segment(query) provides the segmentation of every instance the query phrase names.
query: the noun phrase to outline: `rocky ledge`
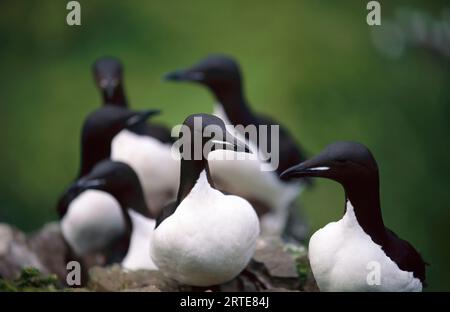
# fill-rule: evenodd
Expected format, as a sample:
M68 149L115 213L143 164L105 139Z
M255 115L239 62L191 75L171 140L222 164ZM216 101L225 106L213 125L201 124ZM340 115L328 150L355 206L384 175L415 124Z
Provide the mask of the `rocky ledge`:
M259 239L254 257L246 269L237 277L228 283L208 288L199 288L182 285L173 280L166 277L158 271L123 271L118 264L107 267L93 266L89 271L89 282L85 288L62 288L66 272L64 258L66 251L57 222L46 225L39 231L27 237L24 233L6 224L0 224L0 291L42 290L49 291L124 291L150 292L171 291L314 291L318 290L309 267L305 246L290 244L284 244L280 239L271 237L263 237Z

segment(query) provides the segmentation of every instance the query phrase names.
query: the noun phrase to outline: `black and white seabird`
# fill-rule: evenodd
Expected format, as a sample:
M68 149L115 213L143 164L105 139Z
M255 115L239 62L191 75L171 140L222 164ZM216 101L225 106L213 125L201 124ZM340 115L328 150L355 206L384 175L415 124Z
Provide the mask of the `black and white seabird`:
M133 126L146 121L146 119L158 112L154 110L142 111L131 111L122 107L110 106L103 106L88 115L83 124L81 138L81 158L79 172L75 181L61 196L57 205L57 209L60 219L64 219L71 204L78 195L74 190L74 185L90 173L98 163L104 160L110 159L111 153L111 141L116 135L126 127ZM84 199L93 206L92 213L96 213L96 206L101 211L102 207L111 207L111 197L104 194L90 193ZM123 218L116 210L116 214L110 213L107 217L103 217L99 220L94 217L91 219L92 223L99 222L102 224L110 222L110 228L116 228L123 224ZM69 258L73 256L80 258L79 254L86 254L84 248L73 245L68 256ZM116 252L111 253L116 255Z
M103 105L115 105L124 107L128 107L128 104L123 85L123 67L121 63L118 59L111 57L103 57L96 60L92 66L94 78L96 84L101 93Z
M137 176L133 169L124 163L105 160L97 164L90 173L79 179L71 185L67 192L70 200L65 207L59 207L65 210L60 222L62 234L75 256L81 258L96 253L101 253L108 256L114 251L122 252L121 264L123 268L133 270L142 269L157 270L147 251L150 244L150 238L155 225L155 220L151 216L145 202L141 186Z
M153 123L142 123L128 127L119 133L112 141L112 159L125 162L131 166L137 173L142 184L147 204L153 213L158 214L161 209L169 202L175 199L179 176L179 162L171 154L171 145L174 140L169 129ZM117 106L127 109L129 108L123 85L123 67L119 60L109 57L104 57L97 60L93 65L93 69L95 81L102 95L104 106Z
M118 59L111 57L101 57L94 62L93 67L93 73L95 82L102 96L102 105L114 105L124 107L129 107L128 102L124 88L123 77L123 67L121 63ZM138 126L133 127L129 130L137 134L151 136L163 143L173 143L174 140L169 129L161 125L153 123L145 123Z
M341 184L345 191L345 214L339 221L330 223L318 231L311 237L309 245L309 259L314 276L321 291L421 291L425 280L425 263L420 255L409 242L401 239L384 225L380 204L378 166L370 151L363 144L352 142L337 142L330 145L318 155L281 173L283 179L310 177L319 177L331 179Z
M247 265L254 253L257 238L259 234L259 223L258 218L252 206L243 198L232 195L226 195L216 189L210 174L207 155L203 153L196 159L191 159L196 147L203 149L206 144L212 143L212 150L229 148L246 152L248 148L230 134L226 132L224 122L217 117L205 114L190 115L183 123L190 129L189 133L183 133L183 138L186 143L183 148L192 147L187 155L181 154L181 165L180 184L176 202L166 207L162 214L157 220L157 224L153 234L150 252L152 259L161 271L168 276L182 283L195 286L211 286L226 282L237 276ZM218 127L222 134L215 137L206 134L205 128L212 125ZM195 142L195 137L199 133L201 142L198 146ZM194 125L196 119L201 120L201 124Z
M222 160L226 155L219 160L220 157L212 157L210 162L211 172L219 188L232 194L238 194L251 202L261 217L261 227L263 233L274 234L281 234L284 229L289 213L289 207L298 196L302 188L298 186L304 183L299 181L288 183L280 180L278 175L286 169L304 160L301 150L287 130L279 126L279 165L271 171L261 171L261 159L231 161ZM215 55L206 58L190 68L169 73L165 76L165 80L195 82L208 88L214 96L217 102L214 114L222 119L226 124L247 126L255 124L258 136L260 139L260 126L267 126L267 141L268 151L271 151L271 126L280 124L268 118L254 113L248 104L244 94L243 81L238 63L230 57L219 55ZM248 141L250 148L255 155L264 155L260 147L261 142ZM243 133L236 131L235 135L240 139L247 141ZM222 155L230 152L224 151Z

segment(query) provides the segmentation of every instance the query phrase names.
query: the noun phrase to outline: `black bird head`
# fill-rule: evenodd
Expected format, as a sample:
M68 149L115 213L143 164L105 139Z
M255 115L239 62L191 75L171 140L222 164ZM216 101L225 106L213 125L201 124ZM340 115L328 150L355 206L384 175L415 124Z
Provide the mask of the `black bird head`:
M97 162L110 157L111 140L121 131L126 128L131 128L145 122L150 116L160 113L157 110L133 111L123 107L106 105L89 114L83 125L82 134L82 167L79 178L88 173Z
M178 70L169 73L164 76L164 80L175 81L186 81L199 83L208 87L214 91L218 91L222 89L228 89L231 87L240 87L241 81L241 74L239 66L233 58L223 55L211 55L193 66L186 69Z
M104 104L114 103L114 98L121 96L119 93L123 92L122 87L123 70L122 65L118 59L110 57L103 57L98 59L97 59L93 65L93 72L95 81L97 86L101 91L103 95L104 99Z
M107 160L104 160L96 165L91 172L74 183L73 187L77 188L77 194L90 189L103 191L113 195L120 204L123 209L132 209L145 216L150 217L149 211L146 205L141 185L137 175L133 169L125 163Z
M214 150L229 150L248 153L251 151L246 144L238 140L231 134L227 130L223 121L219 118L215 116L207 114L194 114L186 118L180 130L179 136L179 140L174 143L180 147L181 164L180 169L180 181L176 204L175 208L189 193L197 181L201 172L206 171L208 181L211 187L215 187L209 171L208 162L208 153ZM158 224L164 220L160 218Z
M286 181L293 178L308 177L320 177L334 180L342 184L345 188L362 183L378 183L378 168L375 160L369 149L362 144L354 142L343 141L333 143L328 146L318 155L286 170L279 176Z
M189 139L192 147L196 149L195 140L201 141L201 143L202 151L197 151L200 152L206 151L208 152L216 150L231 150L241 152L252 153L247 145L236 138L227 130L223 121L218 117L208 114L193 114L186 118L183 124L189 130L187 134L180 132L180 138L184 137L184 135L190 135Z

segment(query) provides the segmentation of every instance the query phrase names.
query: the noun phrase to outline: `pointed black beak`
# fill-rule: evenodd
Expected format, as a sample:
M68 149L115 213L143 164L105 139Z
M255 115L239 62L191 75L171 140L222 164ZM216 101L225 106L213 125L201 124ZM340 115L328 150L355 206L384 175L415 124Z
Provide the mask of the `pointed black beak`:
M180 70L177 71L175 71L167 73L163 76L163 81L183 81L184 71Z
M147 111L138 112L134 114L130 117L127 119L126 124L129 127L145 122L149 117L154 116L160 114L161 111L159 110L145 110Z
M320 165L315 163L315 158L311 159L291 167L280 174L280 178L286 181L291 180L295 178L314 177L325 177L327 172L330 170L330 167Z
M203 80L204 76L205 75L201 72L189 69L185 70L178 70L171 72L168 73L163 76L163 80L166 81L189 81L198 82Z

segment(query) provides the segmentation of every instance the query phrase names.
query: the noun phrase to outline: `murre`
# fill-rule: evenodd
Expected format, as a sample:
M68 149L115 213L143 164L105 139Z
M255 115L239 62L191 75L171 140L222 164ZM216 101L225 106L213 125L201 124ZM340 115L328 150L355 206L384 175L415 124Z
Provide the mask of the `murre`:
M210 174L207 155L212 150L230 148L234 150L249 151L246 145L237 140L226 131L223 121L217 117L205 114L196 114L188 117L183 124L187 130L180 133L184 141L181 163L180 184L176 202L166 207L158 218L150 249L150 253L154 262L164 274L182 283L195 286L211 286L226 282L237 276L246 266L253 255L259 233L259 222L253 207L243 198L232 195L226 195L216 189ZM214 133L205 131L214 127ZM195 140L200 136L200 141Z
M318 155L281 173L282 179L289 179L307 177L321 177L336 181L343 186L345 193L345 214L339 221L330 223L313 234L309 243L309 259L314 276L321 291L421 291L425 280L425 263L420 255L409 242L401 239L392 231L385 227L382 216L380 203L378 166L372 154L364 145L354 142L337 142L330 145ZM376 276L372 276L370 269L375 271Z

